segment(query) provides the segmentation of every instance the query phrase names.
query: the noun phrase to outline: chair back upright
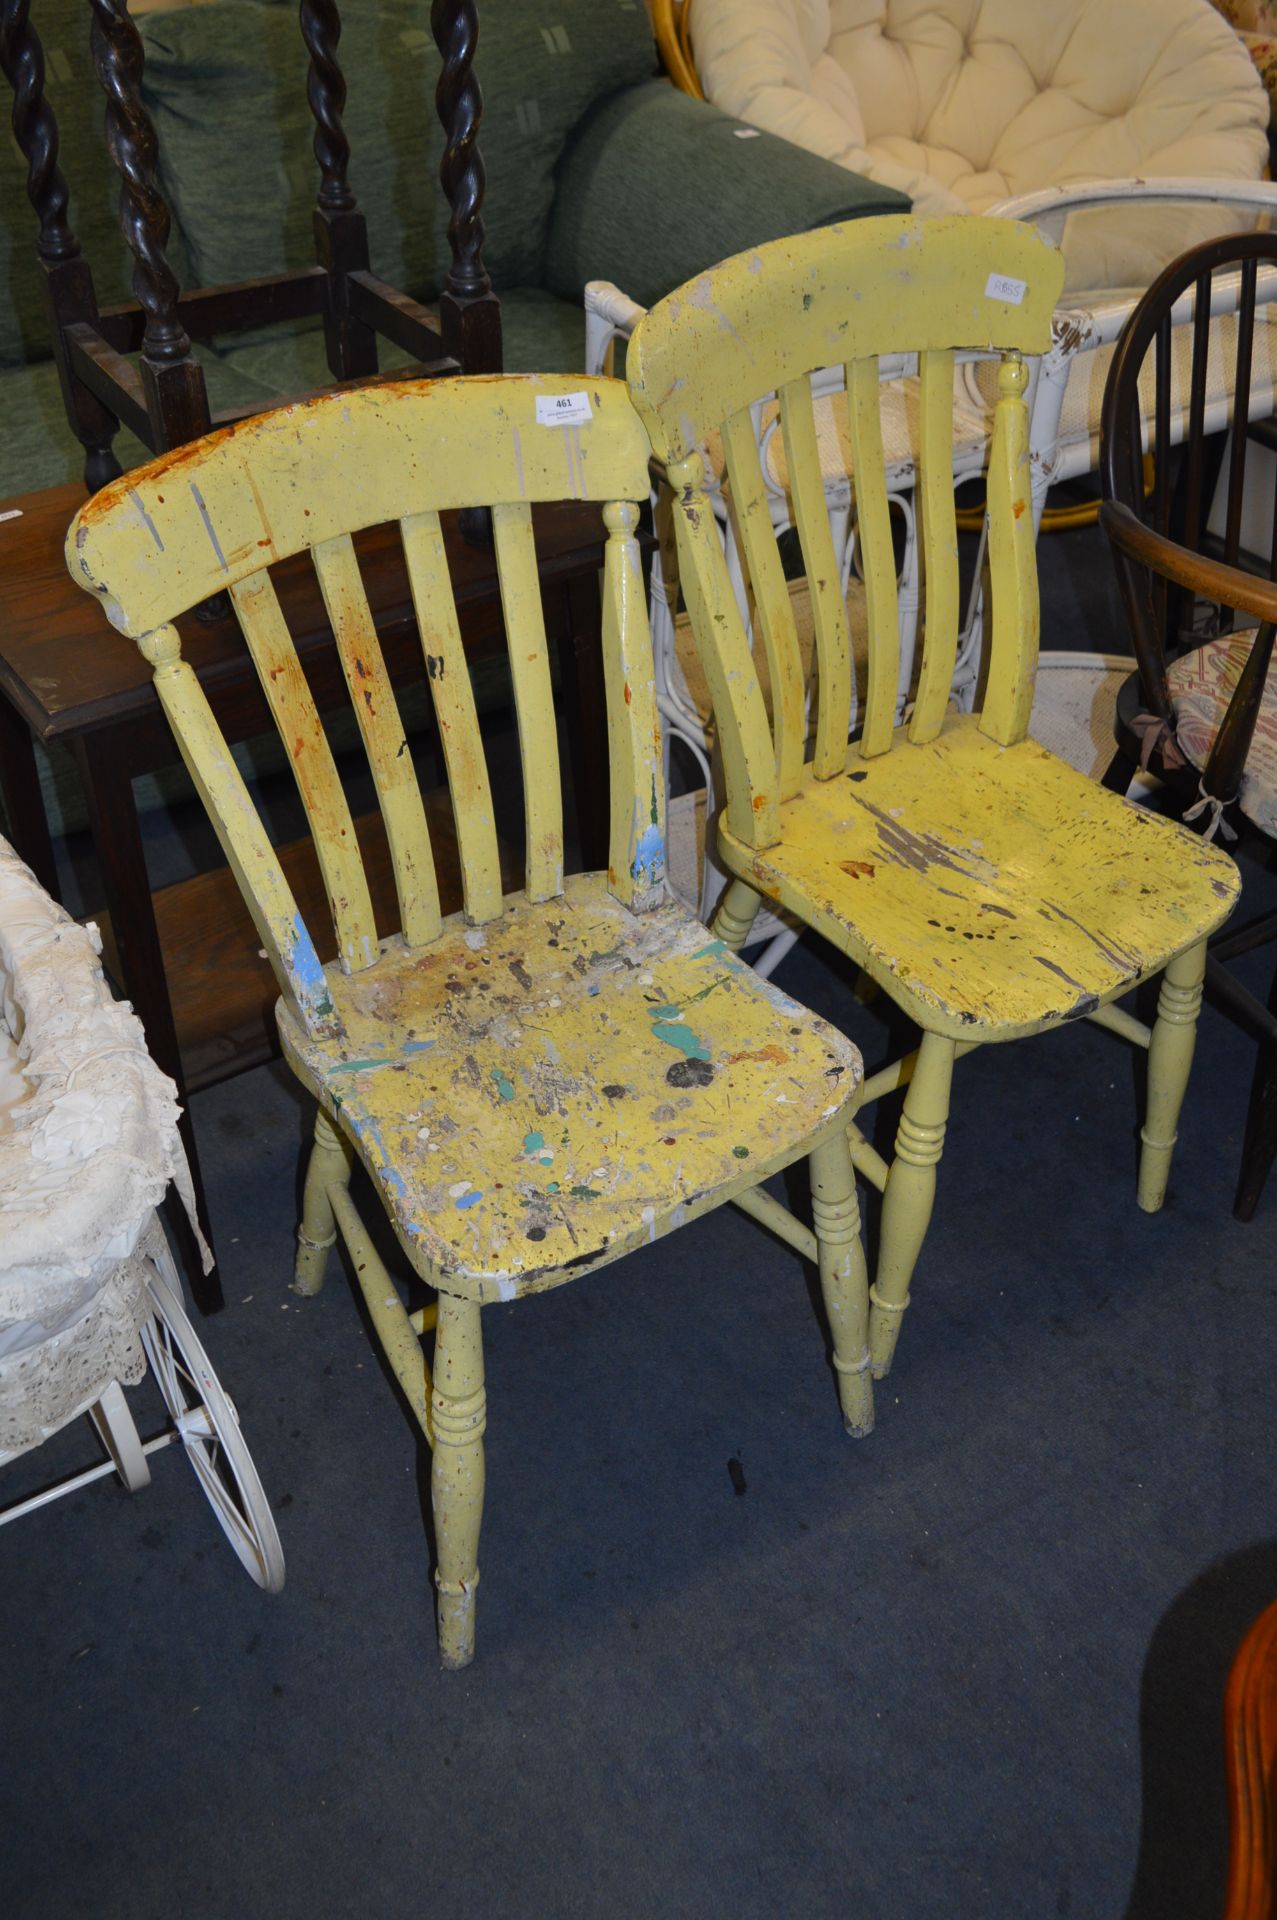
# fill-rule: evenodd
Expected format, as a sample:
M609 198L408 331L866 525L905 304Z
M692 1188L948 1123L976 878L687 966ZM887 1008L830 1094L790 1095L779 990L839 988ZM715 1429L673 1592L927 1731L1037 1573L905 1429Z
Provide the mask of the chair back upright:
M170 454L104 488L79 511L67 537L70 572L154 666L156 687L186 763L244 893L282 992L307 1031L331 1035L340 1025L317 947L173 623L214 594L227 590L305 808L326 891L338 959L346 973L373 965L381 949L348 801L270 571L277 562L310 553L384 821L397 894L399 935L409 948L430 943L443 923L423 798L353 542L362 529L396 522L448 777L468 921L478 927L501 914L503 901L490 779L446 556L440 511L490 506L518 729L526 828L525 891L532 902L557 897L563 886L563 815L558 746L532 515L533 504L562 500L599 501L606 528L603 641L610 752L610 890L637 911L663 898L663 787L643 580L635 528L648 488L648 441L620 382L551 377L513 376L381 385L325 395L255 418Z
M1011 745L1026 732L1036 664L1038 625L1023 357L1045 352L1064 271L1060 253L1030 228L1011 222L904 218L864 220L778 241L734 258L670 295L640 321L626 358L630 390L675 489L680 571L723 745L730 831L746 844L763 847L780 839L780 807L796 794L804 774L807 730L803 676L789 592L769 510L750 407L774 392L778 397L793 503L816 638L818 701L812 775L825 780L845 771L853 676L848 622L827 510L812 401L811 375L837 361L845 365L859 548L869 628L869 668L859 753L867 758L889 751L895 738L899 661L897 582L883 449L879 360L886 355L917 353L920 394L918 481L926 606L922 667L907 739L921 745L940 733L948 707L959 631L959 576L953 482L954 355L961 349L988 352L1002 358L989 470L989 558L993 597L989 672L980 725L995 740ZM702 449L712 432L721 432L728 489L755 629L760 629L772 689L770 722L708 504Z
M1143 707L1160 721L1174 725L1166 668L1174 658L1234 629L1240 611L1259 627L1204 770L1203 789L1225 801L1236 796L1259 710L1277 619L1277 512L1270 503L1260 526L1247 492L1248 469L1253 471L1251 426L1272 419L1277 401L1277 313L1269 312L1277 291L1277 234L1247 231L1195 245L1165 269L1136 305L1120 337L1105 386L1101 423L1102 522L1111 540L1118 581L1138 661Z

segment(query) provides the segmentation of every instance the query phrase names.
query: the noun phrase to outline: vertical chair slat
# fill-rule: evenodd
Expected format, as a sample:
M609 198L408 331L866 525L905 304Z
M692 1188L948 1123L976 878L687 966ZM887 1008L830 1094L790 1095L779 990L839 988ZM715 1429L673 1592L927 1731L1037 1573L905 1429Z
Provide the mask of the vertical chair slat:
M988 474L989 561L992 585L991 651L986 694L979 730L1003 745L1015 745L1026 736L1032 704L1039 643L1039 606L1032 523L1030 472L1026 405L1027 370L1023 359L1013 354L1005 357L999 372L999 393L994 422Z
M494 505L492 512L499 580L513 682L522 755L526 832L526 892L531 901L554 899L563 889L563 824L559 758L549 661L530 507L523 503Z
M702 456L697 452L669 468L683 587L701 665L708 684L727 777L726 815L732 833L745 844L758 847L774 845L779 836L779 803L773 742L740 611L731 584L721 538L704 490Z
M1246 464L1257 281L1257 260L1250 259L1242 263L1232 421L1233 427L1229 474L1225 537L1225 561L1235 566L1240 546L1240 531Z
M341 964L347 972L372 964L378 953L375 919L350 810L319 715L269 575L264 570L233 586L230 595L261 685L288 757L307 815L333 919Z
M931 352L920 355L920 462L918 480L921 511L924 579L926 586L925 632L923 662L908 738L917 743L927 742L939 733L948 707L956 659L959 607L959 584L956 517L953 481L953 393L954 359L952 352Z
M466 916L474 925L495 918L502 910L500 866L489 777L469 671L462 642L438 513L428 510L403 519L400 529L419 633L447 769L461 862Z
M803 374L779 388L781 419L795 518L810 595L818 665L818 711L813 771L817 779L833 778L845 767L852 694L851 648L846 606L826 506L809 377Z
M658 904L664 896L665 858L665 805L660 730L640 555L634 533L639 511L631 502L608 503L603 513L608 530L603 583L602 652L607 699L610 793L609 890L626 906L637 912Z
M1158 326L1155 345L1153 453L1155 482L1154 503L1154 524L1162 535L1169 535L1172 509L1171 463L1172 445L1170 424L1174 377L1173 340L1171 318L1169 312ZM1179 589L1171 591L1163 574L1152 575L1153 619L1161 646L1169 644L1174 609L1167 601L1178 603ZM1140 464L1141 427L1138 393L1132 398L1132 420L1133 424L1131 498L1138 500L1142 485L1142 468Z
M155 687L176 738L184 762L242 892L282 993L310 1032L330 1034L340 1030L321 963L286 878L233 757L193 669L179 657L180 641L176 629L168 626L138 640L140 650L155 669Z
M429 833L416 774L349 534L315 544L312 553L327 615L331 624L384 819L395 878L403 937L411 947L436 938L442 923Z
M1188 468L1183 539L1195 552L1199 549L1204 516L1203 485L1204 420L1208 362L1212 283L1210 273L1206 272L1195 281L1189 412L1187 435Z
M729 481L729 501L751 588L755 621L761 629L772 694L772 722L781 799L790 797L798 790L805 751L805 690L790 598L769 509L754 421L747 407L723 423L722 436Z
M848 364L846 377L855 487L857 532L861 570L865 583L869 646L868 682L860 752L867 758L890 750L894 733L899 679L899 624L896 568L886 487L880 411L881 387L877 358L864 358Z

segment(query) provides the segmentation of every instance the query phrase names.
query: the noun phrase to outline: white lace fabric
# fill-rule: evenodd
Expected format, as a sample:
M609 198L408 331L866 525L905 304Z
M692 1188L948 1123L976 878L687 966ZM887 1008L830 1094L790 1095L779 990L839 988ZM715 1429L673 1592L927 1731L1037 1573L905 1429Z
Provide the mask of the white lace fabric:
M154 1211L173 1182L195 1226L192 1183L177 1129L176 1089L149 1058L140 1024L127 1004L116 1002L102 974L98 931L80 926L52 901L8 845L0 839L0 1033L8 1059L10 1098L17 1065L26 1092L0 1114L0 1456L35 1446L91 1402L112 1379L127 1384L140 1379L146 1365L139 1335L150 1310L146 1284L152 1236L161 1232Z

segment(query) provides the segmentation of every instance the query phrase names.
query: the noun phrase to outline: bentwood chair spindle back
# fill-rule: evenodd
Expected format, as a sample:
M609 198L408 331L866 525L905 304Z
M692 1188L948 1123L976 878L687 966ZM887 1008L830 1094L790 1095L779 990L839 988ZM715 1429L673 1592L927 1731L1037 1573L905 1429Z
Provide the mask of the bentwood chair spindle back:
M583 404L577 376L391 385L322 397L243 424L113 483L82 510L68 537L68 565L154 665L157 691L251 908L281 989L279 1024L286 1058L320 1105L299 1236L296 1290L316 1292L336 1234L344 1239L385 1353L431 1446L441 1657L455 1667L472 1657L486 1410L479 1308L572 1279L731 1199L819 1264L845 1421L854 1433L872 1424L867 1283L844 1114L860 1083L855 1048L762 981L665 895L661 749L636 521L648 487L648 442L620 382L593 380ZM611 820L608 873L566 876L559 758L531 506L563 497L597 501L606 527L602 641L609 731ZM304 800L327 888L337 958L325 967L181 645L174 618L221 587L228 590ZM440 510L491 507L520 746L526 836L524 889L503 898L491 784L440 533ZM353 534L397 521L447 768L463 877L465 912L442 919L426 814L361 578ZM270 578L271 563L306 550L312 557L384 818L398 896L399 931L379 942L346 799ZM351 1203L351 1153L361 1158L412 1270L439 1296L432 1368L419 1343L437 1308L408 1311ZM760 1184L803 1154L811 1154L814 1230L792 1217Z
M1243 232L1192 248L1162 274L1137 305L1117 347L1105 390L1101 437L1102 511L1139 667L1118 693L1118 751L1106 781L1122 789L1140 762L1153 768L1208 835L1234 833L1226 815L1234 806L1268 837L1277 837L1277 686L1270 674L1277 623L1277 526L1271 493L1274 377L1277 370L1277 235ZM1207 986L1262 1039L1234 1211L1243 1221L1252 1217L1277 1151L1277 1017L1223 966L1226 959L1277 938L1277 915L1267 914L1212 943ZM1231 391L1218 394L1216 336L1227 326L1235 362ZM1175 341L1192 331L1187 380L1175 365Z
M628 382L673 486L681 577L722 741L727 797L719 825L719 852L734 877L714 925L721 938L739 947L764 896L838 944L921 1028L918 1051L867 1080L864 1099L908 1086L891 1165L852 1127L855 1163L885 1193L870 1339L875 1375L887 1373L934 1196L957 1054L1090 1016L1149 1049L1149 1111L1142 1138L1139 1202L1149 1211L1161 1205L1191 1057L1206 935L1227 916L1237 888L1233 866L1184 830L1139 816L1027 738L1039 639L1023 358L1045 350L1064 271L1059 252L1025 226L992 220L890 218L825 229L740 255L671 295L639 323L627 353ZM949 710L960 613L953 480L953 359L960 349L1001 356L989 469L990 651L982 707L971 715ZM880 416L880 356L918 352L921 411L917 489L926 592L921 665L913 714L896 726L899 634ZM860 737L848 748L849 642L821 483L809 377L837 356L845 362L869 628L868 683ZM762 492L749 405L771 389L779 393L794 511L815 618L818 706L811 759L806 758L801 676L789 600ZM705 496L703 446L719 431L773 695L770 722ZM1109 1003L1166 968L1154 1030Z

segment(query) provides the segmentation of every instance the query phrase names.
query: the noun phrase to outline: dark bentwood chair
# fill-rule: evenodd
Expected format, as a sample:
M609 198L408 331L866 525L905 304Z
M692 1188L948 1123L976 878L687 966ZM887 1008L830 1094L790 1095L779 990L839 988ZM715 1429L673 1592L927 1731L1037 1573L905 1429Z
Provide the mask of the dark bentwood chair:
M1138 765L1150 768L1182 799L1184 818L1235 839L1234 810L1271 838L1277 838L1277 686L1267 684L1277 622L1277 522L1271 501L1261 507L1253 459L1247 496L1248 455L1257 443L1277 452L1274 400L1277 341L1277 234L1254 232L1217 239L1189 251L1162 274L1135 308L1118 343L1105 390L1101 431L1102 523L1110 540L1138 666L1118 697L1118 752L1104 783L1123 793ZM1277 914L1268 914L1211 942L1206 988L1260 1035L1261 1047L1234 1214L1250 1219L1277 1151L1277 1018L1225 969L1223 962L1277 937ZM1247 425L1228 436L1233 419Z

